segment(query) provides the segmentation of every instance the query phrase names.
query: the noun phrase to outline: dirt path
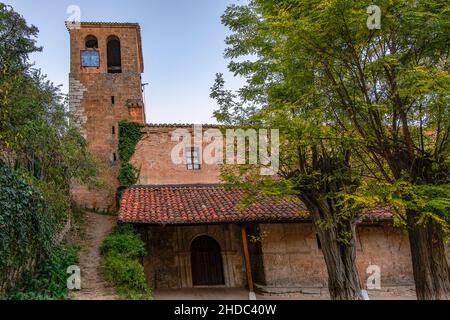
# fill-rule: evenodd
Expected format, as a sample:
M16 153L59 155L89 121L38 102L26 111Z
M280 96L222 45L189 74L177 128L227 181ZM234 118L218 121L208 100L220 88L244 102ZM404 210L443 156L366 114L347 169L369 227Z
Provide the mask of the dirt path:
M119 299L115 293L114 289L107 286L100 273L100 261L101 263L100 248L101 244L104 239L112 230L116 224L116 217L91 213L86 213L82 240L80 242L81 249L79 255L79 266L81 270L81 291L72 294L72 300L114 300Z

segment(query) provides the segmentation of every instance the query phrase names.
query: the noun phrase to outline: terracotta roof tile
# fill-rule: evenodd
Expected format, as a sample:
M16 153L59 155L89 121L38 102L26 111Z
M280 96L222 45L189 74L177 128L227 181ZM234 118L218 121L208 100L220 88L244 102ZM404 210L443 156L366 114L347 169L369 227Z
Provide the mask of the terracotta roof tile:
M230 223L253 222L265 223L272 222L303 222L310 221L309 215L303 204L296 199L263 197L241 211L238 207L244 197L244 191L237 189L229 189L219 185L185 185L175 186L135 186L125 191L122 196L121 206L119 212L119 221L129 223L160 225L214 224L219 223ZM385 209L377 209L367 215L369 221L391 219L391 212Z

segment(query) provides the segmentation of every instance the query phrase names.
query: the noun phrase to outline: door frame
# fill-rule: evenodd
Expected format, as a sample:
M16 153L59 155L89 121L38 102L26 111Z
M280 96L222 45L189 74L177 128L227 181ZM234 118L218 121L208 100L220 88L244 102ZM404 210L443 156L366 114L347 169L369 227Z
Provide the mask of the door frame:
M190 272L192 287L197 288L222 288L227 287L227 282L225 268L225 258L223 254L223 250L219 242L215 238L208 234L198 234L192 239L189 245L189 256ZM219 250L220 264L220 271L222 276L223 282L222 284L204 285L194 285L194 266L192 258L192 246L197 239L203 237L208 238L213 241L217 244Z

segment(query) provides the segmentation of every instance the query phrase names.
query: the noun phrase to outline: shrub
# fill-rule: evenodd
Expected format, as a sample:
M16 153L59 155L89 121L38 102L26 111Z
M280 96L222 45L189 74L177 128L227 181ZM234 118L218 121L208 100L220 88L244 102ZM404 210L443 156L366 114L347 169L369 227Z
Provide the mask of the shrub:
M66 300L70 297L67 287L67 280L69 276L67 272L68 267L77 264L77 255L79 248L75 246L60 246L54 250L52 254L41 263L36 273L27 272L16 286L8 292L7 299L12 300Z
M147 287L144 274L144 269L138 260L129 258L119 255L109 255L104 257L103 266L104 277L107 282L115 285L118 293L125 298L135 300L135 299L139 300L144 298L144 294L149 290Z
M144 243L134 231L132 227L127 225L121 225L116 228L113 233L104 240L101 247L102 261L102 271L104 279L110 284L115 287L118 294L125 299L138 300L148 300L152 299L152 292L147 286L143 267L141 261L145 253Z
M144 244L140 238L129 231L120 231L112 234L104 240L101 247L101 251L102 255L119 255L131 259L139 259L144 256L145 252Z

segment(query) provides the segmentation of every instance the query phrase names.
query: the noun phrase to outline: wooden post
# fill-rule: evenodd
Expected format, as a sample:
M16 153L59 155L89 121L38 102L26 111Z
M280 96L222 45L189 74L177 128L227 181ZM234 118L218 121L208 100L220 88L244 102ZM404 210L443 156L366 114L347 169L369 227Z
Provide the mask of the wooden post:
M249 290L252 294L254 291L254 286L251 268L250 256L249 252L248 241L247 233L245 225L241 225L241 229L243 246L244 255L245 261L246 271L248 283Z

